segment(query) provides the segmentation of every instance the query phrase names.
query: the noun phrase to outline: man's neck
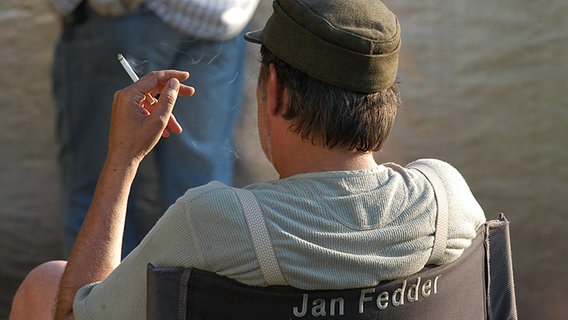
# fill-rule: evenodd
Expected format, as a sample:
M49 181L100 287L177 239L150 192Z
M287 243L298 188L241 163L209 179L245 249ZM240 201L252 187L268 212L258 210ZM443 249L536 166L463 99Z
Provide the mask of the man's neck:
M336 149L330 149L314 145L306 141L292 148L285 148L286 151L280 154L278 158L280 160L273 163L281 178L285 178L302 173L336 171L342 171L365 170L377 167L377 164L371 152L359 152Z
M339 171L367 170L377 167L376 163L371 152L349 151L344 149L336 148L331 149L323 146L323 141L319 140L304 139L297 133L293 131L291 122L276 114L260 114L265 121L264 125L263 136L266 140L264 144L266 148L267 156L282 179L298 174L314 172Z

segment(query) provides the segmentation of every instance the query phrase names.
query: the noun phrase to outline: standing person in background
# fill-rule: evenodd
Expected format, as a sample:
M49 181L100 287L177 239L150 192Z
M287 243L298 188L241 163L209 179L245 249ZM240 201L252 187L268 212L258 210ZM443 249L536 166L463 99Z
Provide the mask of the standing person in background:
M129 84L130 80L116 60L118 52L143 61L147 70L172 69L191 70L191 84L199 92L191 99L181 99L176 110L176 117L185 130L181 135L160 142L155 153L162 206L167 207L188 189L215 180L231 185L233 170L233 133L239 114L243 91L243 68L245 43L242 38L243 30L253 15L259 0L50 0L53 7L62 18L62 33L57 46L53 68L53 85L57 108L57 124L60 149L60 163L63 175L65 250L68 255L88 209L107 151L111 101L116 90ZM152 181L153 166L142 166L132 191L123 249L124 255L134 248L159 217L155 214L164 210L146 210L158 201L156 194L147 187Z

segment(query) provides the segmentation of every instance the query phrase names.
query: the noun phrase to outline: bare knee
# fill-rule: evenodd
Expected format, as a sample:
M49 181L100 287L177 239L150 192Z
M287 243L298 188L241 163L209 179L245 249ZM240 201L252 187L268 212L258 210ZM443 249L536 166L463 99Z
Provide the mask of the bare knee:
M62 260L46 262L40 265L35 268L29 273L21 284L16 293L13 302L10 317L11 320L22 319L52 319L60 281L66 266L67 262Z

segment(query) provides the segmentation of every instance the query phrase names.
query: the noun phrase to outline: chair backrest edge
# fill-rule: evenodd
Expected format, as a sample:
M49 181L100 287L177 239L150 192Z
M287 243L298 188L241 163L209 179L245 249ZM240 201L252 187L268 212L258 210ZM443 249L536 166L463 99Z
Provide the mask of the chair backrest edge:
M512 260L512 254L510 238L509 222L501 212L497 220L491 220L486 223L486 242L485 240L488 284L487 304L488 308L488 319L502 320L505 319L518 319L516 305L516 301Z

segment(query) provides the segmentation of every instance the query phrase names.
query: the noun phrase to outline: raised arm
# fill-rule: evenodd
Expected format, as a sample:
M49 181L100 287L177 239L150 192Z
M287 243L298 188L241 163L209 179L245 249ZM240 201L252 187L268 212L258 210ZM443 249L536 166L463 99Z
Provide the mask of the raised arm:
M107 158L101 172L93 200L71 253L60 286L55 319L73 319L73 300L76 293L83 285L105 279L120 262L121 247L126 211L127 201L131 186L140 163L156 144L162 135L167 136L169 132L180 133L182 129L171 113L178 96L191 96L195 92L193 88L179 83L190 76L187 72L170 70L153 72L147 75L132 85L116 93L114 97ZM157 104L150 105L145 99L144 95L149 92L153 95L161 93Z

